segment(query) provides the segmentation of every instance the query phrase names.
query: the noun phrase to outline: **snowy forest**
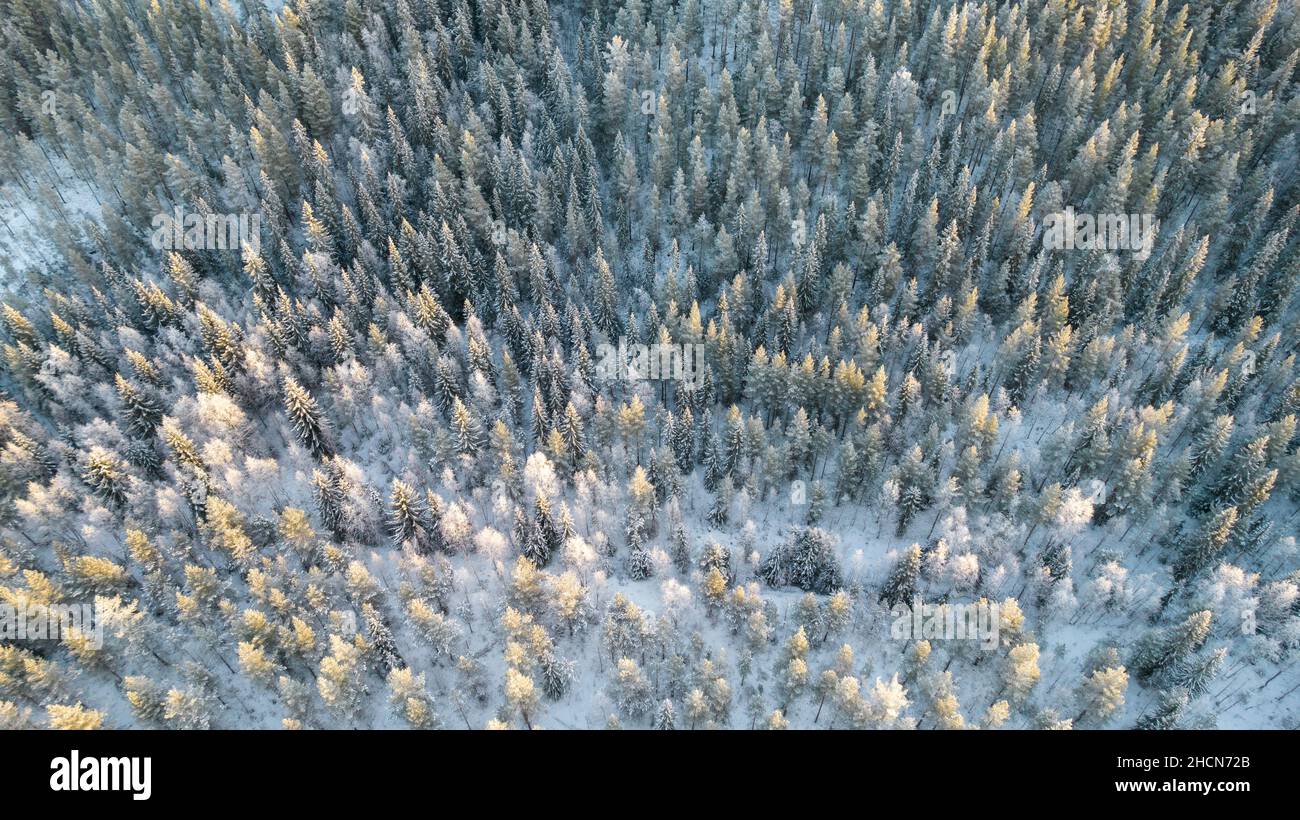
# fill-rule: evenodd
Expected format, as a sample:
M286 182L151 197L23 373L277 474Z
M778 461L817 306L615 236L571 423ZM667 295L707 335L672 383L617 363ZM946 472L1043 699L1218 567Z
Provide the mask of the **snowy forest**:
M1300 728L1300 371L1300 69L1300 14L1292 0L107 0L0 0L0 728L837 729Z

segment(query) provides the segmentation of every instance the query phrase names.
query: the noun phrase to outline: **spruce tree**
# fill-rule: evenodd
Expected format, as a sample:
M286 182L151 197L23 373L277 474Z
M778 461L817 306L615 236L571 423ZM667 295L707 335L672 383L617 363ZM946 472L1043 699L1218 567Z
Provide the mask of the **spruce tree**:
M331 453L326 437L323 417L315 401L307 391L291 376L286 376L283 381L283 399L285 411L301 444L317 459L328 457Z

